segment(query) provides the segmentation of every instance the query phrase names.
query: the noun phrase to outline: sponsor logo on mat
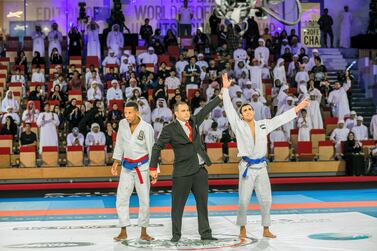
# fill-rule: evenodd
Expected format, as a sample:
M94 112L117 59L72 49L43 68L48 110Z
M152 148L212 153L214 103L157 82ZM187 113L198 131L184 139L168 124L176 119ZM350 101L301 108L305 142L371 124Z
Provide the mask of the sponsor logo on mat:
M317 234L312 234L308 236L309 238L319 240L356 240L367 239L371 237L372 236L368 234L358 233L319 233Z
M34 230L32 231L43 230L64 230L83 229L97 229L116 228L120 228L119 225L114 225L90 225L70 226L52 226L38 227L40 226L32 227L15 227L11 230L17 231ZM162 227L165 225L161 224L149 224L148 227ZM138 225L137 224L133 224L128 227L138 227Z
M76 247L91 246L96 244L89 242L37 242L35 243L30 243L16 244L5 246L7 248L23 248L34 249L53 248L63 248Z
M135 239L127 240L123 241L122 244L129 247L138 248L143 248L152 250L169 249L174 248L174 250L209 250L229 248L234 248L246 246L256 243L258 240L254 238L248 238L244 240L240 240L237 235L217 235L213 236L219 239L215 241L203 241L199 239L195 239L181 238L179 242L173 244L170 240L164 239L159 239L151 241L143 241L139 239Z

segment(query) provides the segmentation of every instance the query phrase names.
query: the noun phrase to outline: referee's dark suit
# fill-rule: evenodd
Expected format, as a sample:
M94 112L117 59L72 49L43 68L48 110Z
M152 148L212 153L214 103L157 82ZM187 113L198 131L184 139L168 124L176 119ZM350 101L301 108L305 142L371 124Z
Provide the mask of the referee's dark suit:
M159 157L161 151L167 143L171 145L175 156L173 167L172 204L172 209L171 213L172 221L172 232L173 236L172 241L175 242L179 240L181 236L181 229L183 212L190 190L194 195L197 206L199 229L199 233L202 240L213 240L212 233L208 220L208 173L204 166L199 164L198 153L204 162L208 166L212 164L204 148L199 131L199 127L206 117L221 101L220 97L216 97L200 110L199 114L190 116L189 123L192 129L192 140L191 142L179 121L175 120L163 128L159 138L153 147L150 165L150 167L157 167Z

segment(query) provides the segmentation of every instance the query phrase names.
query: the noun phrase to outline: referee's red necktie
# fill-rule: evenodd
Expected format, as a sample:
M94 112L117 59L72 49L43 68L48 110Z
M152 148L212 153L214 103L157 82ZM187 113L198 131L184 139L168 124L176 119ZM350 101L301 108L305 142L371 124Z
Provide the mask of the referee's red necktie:
M188 121L185 123L185 125L189 130L189 139L192 143L192 137L193 135L192 128Z

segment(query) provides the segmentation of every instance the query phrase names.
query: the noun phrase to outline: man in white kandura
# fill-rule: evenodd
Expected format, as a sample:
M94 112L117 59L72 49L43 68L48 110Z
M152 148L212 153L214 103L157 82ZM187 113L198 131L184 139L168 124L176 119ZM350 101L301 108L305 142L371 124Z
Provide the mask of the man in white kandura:
M223 74L223 98L224 108L233 132L235 133L237 141L238 156L243 158L239 165L239 212L237 218L237 223L240 227L240 239L246 239L246 234L247 212L253 190L255 189L260 206L261 215L262 217L263 237L273 238L277 237L270 232L269 227L271 225L270 212L272 198L271 191L271 187L267 171L267 161L266 157L267 151L267 135L274 130L297 117L298 112L309 105L309 101L305 99L297 106L272 119L267 119L256 121L254 119L254 111L250 104L243 104L240 109L240 116L234 108L229 95L228 88L231 82L228 78L227 74Z
M141 228L140 240L149 241L155 239L147 234L146 229L149 223L150 212L149 211L149 196L150 188L149 165L153 144L154 146L154 131L151 125L142 120L139 114L139 108L137 102L128 102L125 106L124 111L125 119L120 121L113 155L114 163L112 166L111 171L114 176L118 175L118 165L122 166L117 193L116 206L121 228L121 232L114 240L119 241L127 239L127 234L126 227L130 226L129 209L129 200L135 186L139 199L139 206L140 204L138 224ZM153 185L157 180L152 180Z

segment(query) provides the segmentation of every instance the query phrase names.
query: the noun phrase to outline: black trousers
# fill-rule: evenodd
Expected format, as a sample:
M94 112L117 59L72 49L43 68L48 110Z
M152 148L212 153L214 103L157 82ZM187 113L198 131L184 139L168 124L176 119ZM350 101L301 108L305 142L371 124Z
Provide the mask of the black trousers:
M365 171L365 166L364 157L363 155L355 154L346 154L344 160L345 158L346 166L346 171L347 175L351 176L355 175L357 176L364 175Z
M326 47L327 49L327 38L329 34L330 37L330 46L333 47L334 41L334 37L332 29L324 31L322 31L323 42L322 46Z
M172 209L171 213L172 221L172 231L173 237L181 237L182 218L185 205L190 192L191 191L195 198L198 217L198 227L199 233L202 238L210 237L212 236L212 232L209 225L208 216L208 206L207 208L208 200L208 174L206 168L202 168L196 173L188 176L180 177L173 177L172 192Z

